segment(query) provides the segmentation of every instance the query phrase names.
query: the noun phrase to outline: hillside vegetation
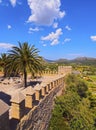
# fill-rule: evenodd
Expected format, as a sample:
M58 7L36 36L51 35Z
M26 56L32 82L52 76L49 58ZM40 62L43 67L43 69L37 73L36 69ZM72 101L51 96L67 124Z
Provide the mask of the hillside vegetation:
M60 97L56 98L55 103L54 109L52 113L52 117L50 121L49 130L96 130L96 99L95 95L91 95L93 94L89 92L88 88L88 84L86 84L86 82L78 76L73 75L69 75L66 79L66 90Z
M44 60L50 63L56 63L60 65L60 64L71 65L75 64L76 65L96 65L96 58L82 57L78 57L76 58L71 60L65 59L51 60L46 59Z

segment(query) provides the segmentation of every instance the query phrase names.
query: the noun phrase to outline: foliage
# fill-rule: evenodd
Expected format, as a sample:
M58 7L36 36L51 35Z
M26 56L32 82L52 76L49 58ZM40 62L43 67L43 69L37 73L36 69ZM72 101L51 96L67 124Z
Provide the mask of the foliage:
M38 54L39 51L38 50L34 45L30 46L27 42L22 43L22 45L19 41L19 47L14 46L14 47L11 48L13 49L9 51L7 63L7 73L10 75L15 69L15 73L22 73L24 76L24 85L26 88L27 84L27 71L29 70L32 74L32 75L37 72L40 72L42 69L42 59Z
M95 130L95 121L96 113L94 116L94 112L92 106L95 110L95 105L93 105L96 101L94 97L92 98L95 100L90 99L91 94L88 93L88 87L84 81L81 78L74 75L68 75L70 76L66 77L66 90L62 96L56 98L55 102L55 106L53 111L51 120L50 121L49 130L82 130ZM95 102L92 102L93 101Z
M7 75L6 70L7 61L7 57L8 57L6 53L2 53L0 59L0 65L3 69L4 77L8 76Z
M57 71L58 69L58 64L54 63L51 63L45 62L44 66L44 70L47 71Z

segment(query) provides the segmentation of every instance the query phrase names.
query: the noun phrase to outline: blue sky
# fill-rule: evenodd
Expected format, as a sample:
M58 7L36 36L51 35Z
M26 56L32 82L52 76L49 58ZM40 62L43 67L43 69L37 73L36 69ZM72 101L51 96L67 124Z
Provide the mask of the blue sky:
M33 45L34 43L35 47L41 52L39 54L45 58L50 59L57 59L61 58L72 59L83 56L90 57L95 57L96 59L96 0L73 0L75 1L69 0L0 0L0 53L3 53L8 51L13 46L18 46L18 41L22 42L20 43L27 42L31 45Z

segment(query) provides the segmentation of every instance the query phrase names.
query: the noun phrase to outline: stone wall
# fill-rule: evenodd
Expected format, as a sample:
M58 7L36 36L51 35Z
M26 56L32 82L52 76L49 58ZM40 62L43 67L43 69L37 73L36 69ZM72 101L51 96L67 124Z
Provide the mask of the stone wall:
M39 84L33 88L31 87L33 86L28 87L22 91L18 93L11 98L11 105L10 109L11 115L9 120L9 106L1 100L0 101L0 130L47 130L49 123L49 121L51 117L51 113L53 108L54 100L55 97L61 95L63 90L65 90L64 79L66 74L71 73L72 69L72 67L70 66L60 66L58 69L58 73L57 78L56 76L54 80L53 77L50 81L43 83Z
M0 101L0 130L10 130L9 127L9 112L8 109L9 111L9 106L4 102L1 100Z
M54 78L53 78L49 81L39 84L33 88L32 87L32 86L27 87L27 88L13 96L11 99L11 105L10 110L11 114L10 119L8 118L9 114L9 108L5 103L1 101L1 105L2 104L0 109L2 109L2 105L5 108L4 111L1 111L0 116L0 130L47 130L49 123L49 121L51 117L51 113L53 108L54 100L55 97L61 95L63 90L64 88L65 90L64 82L65 74L63 75L58 75ZM67 71L66 74L71 72L69 71ZM69 69L70 71L70 66Z
M58 66L58 74L61 74L59 75L64 74L68 74L72 72L72 66Z
M9 117L9 106L1 100L0 101L0 130L47 130L53 107L54 99L56 96L61 95L62 91L64 88L64 76L60 76L60 74L58 77L53 80L44 83L38 84L33 90L32 86L27 87L27 88L13 96L11 99L10 120Z
M59 93L57 92L62 92L62 89L64 84L62 84L56 88L53 89L55 90L53 90L41 100L39 104L35 107L22 119L18 125L16 130L47 130L51 115L52 109L53 109L53 105L54 97Z

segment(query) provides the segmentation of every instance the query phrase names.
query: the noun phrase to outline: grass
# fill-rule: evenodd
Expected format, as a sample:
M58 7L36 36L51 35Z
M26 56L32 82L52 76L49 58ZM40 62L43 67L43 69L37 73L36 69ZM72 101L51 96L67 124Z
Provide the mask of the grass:
M96 82L96 75L90 75L89 77L92 81Z
M95 92L96 94L96 75L88 75L86 80L85 78L85 80L86 82L89 87L89 91L90 89L93 94Z

